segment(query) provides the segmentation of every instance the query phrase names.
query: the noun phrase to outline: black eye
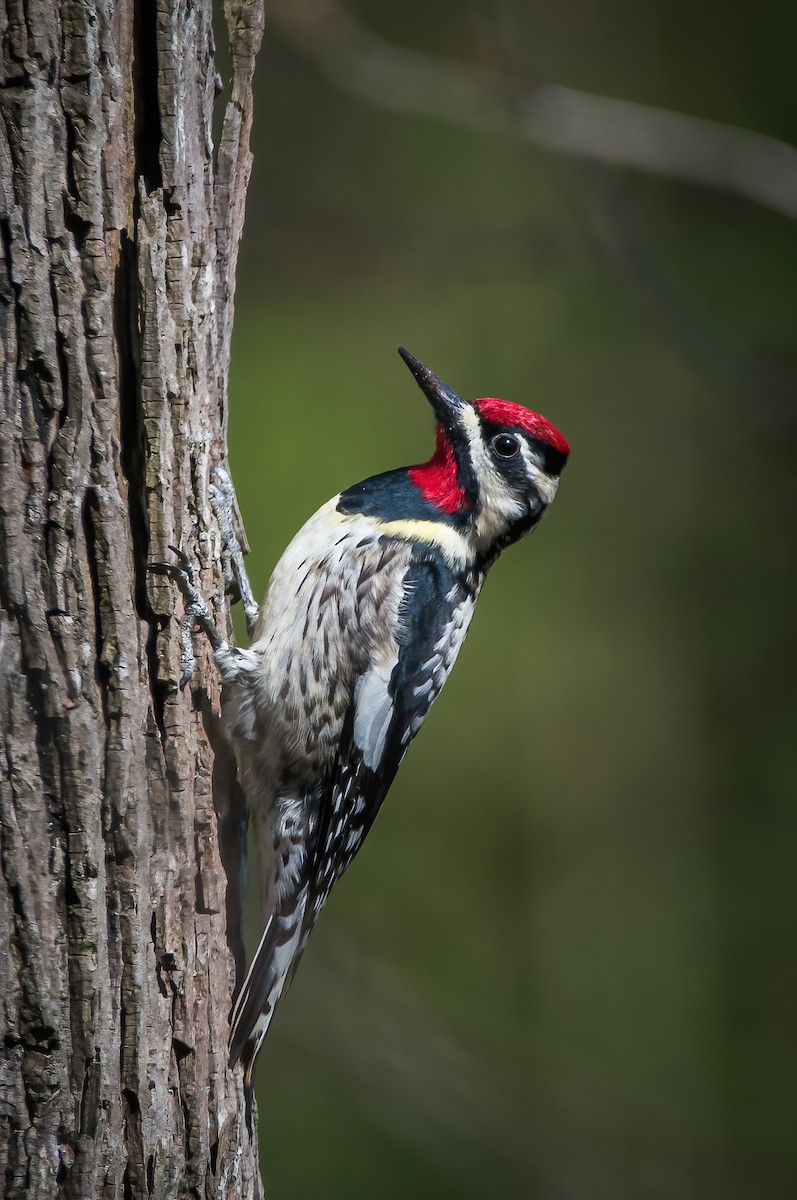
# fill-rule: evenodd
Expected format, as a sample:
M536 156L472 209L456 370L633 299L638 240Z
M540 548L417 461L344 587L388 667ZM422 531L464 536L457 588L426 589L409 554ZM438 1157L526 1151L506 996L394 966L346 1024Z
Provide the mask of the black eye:
M519 449L519 444L516 438L509 434L501 433L494 436L491 443L492 447L499 456L506 459L514 457L517 453Z

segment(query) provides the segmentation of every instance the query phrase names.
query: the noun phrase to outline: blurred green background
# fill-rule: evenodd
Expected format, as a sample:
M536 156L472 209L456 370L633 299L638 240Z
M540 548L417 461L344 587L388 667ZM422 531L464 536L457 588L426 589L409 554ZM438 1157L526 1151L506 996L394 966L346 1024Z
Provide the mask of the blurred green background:
M465 395L498 395L542 410L574 448L555 507L535 537L508 552L491 575L460 662L402 769L366 848L331 899L258 1063L263 1172L273 1200L319 1197L606 1198L782 1198L797 1196L797 901L795 895L795 496L797 316L797 224L731 194L548 153L520 139L384 109L376 70L372 103L329 82L323 28L309 56L275 14L258 65L252 184L240 268L230 401L230 457L251 545L251 579L261 595L276 557L305 518L334 492L374 472L427 458L433 445L430 411L394 350L402 342ZM348 11L389 44L505 72L531 87L541 80L676 110L797 142L794 71L797 7L784 3L741 8L595 0L376 4L363 0Z

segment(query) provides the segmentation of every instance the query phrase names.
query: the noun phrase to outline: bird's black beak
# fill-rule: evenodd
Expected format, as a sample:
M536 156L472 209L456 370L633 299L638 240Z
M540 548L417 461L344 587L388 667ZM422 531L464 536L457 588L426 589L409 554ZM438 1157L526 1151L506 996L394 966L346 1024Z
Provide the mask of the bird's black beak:
M404 348L399 346L398 352L412 373L416 381L428 399L438 420L451 435L460 430L462 422L462 414L472 406L449 387L439 377Z

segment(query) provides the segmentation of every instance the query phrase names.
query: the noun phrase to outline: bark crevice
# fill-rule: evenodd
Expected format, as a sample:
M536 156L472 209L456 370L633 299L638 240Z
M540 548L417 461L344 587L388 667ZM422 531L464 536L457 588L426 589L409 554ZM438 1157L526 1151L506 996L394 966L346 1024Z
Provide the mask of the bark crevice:
M8 1200L66 1197L261 1197L256 1150L246 1129L241 1075L227 1066L228 1016L235 969L226 942L227 892L216 813L239 804L229 763L215 764L205 714L218 713L218 682L201 644L193 693L180 694L179 604L169 583L148 573L148 563L181 542L194 557L217 621L229 634L218 565L219 537L207 494L211 467L226 458L226 388L237 246L248 174L252 70L239 79L235 122L225 124L223 161L215 173L212 128L215 76L209 0L64 0L30 9L0 0L0 571L0 971L6 992L0 1011L0 1173ZM251 65L259 42L262 6L246 3Z
M133 59L135 175L143 180L147 193L151 194L163 186L160 155L162 137L160 104L158 93L158 73L159 69L157 28L158 16L158 0L134 0L133 21Z

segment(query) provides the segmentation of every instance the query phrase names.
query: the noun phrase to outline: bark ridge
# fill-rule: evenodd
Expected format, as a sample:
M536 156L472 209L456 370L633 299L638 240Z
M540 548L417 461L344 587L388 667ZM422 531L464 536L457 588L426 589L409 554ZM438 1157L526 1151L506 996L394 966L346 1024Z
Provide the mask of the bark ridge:
M226 457L226 392L237 253L250 168L251 84L264 21L261 2L225 0L224 15L231 56L230 92L219 96L211 2L202 0L0 0L0 735L0 1028L0 1177L5 1197L260 1197L257 1155L245 1129L240 1073L227 1069L228 1012L234 969L226 938L226 890L218 833L240 820L229 759L214 757L209 738L219 701L212 669L200 656L197 675L211 690L178 693L179 651L173 589L146 569L172 542L185 544L200 566L202 588L224 628L224 584L218 573L219 536L207 498L211 467ZM221 133L214 148L213 114L221 103Z

